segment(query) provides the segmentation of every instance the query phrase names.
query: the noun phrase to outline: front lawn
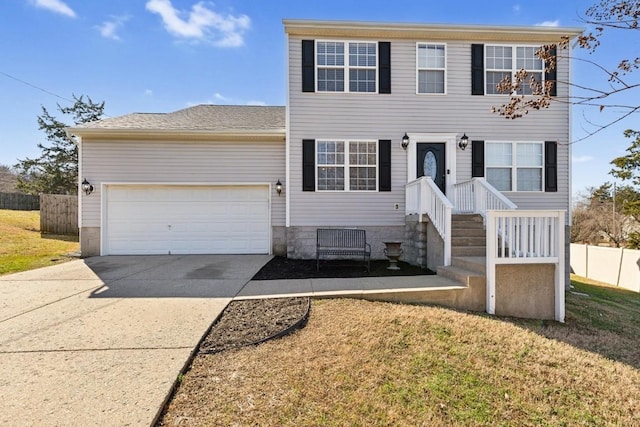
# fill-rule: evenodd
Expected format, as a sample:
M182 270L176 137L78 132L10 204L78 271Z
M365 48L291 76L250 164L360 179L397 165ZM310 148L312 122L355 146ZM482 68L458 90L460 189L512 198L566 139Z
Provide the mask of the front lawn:
M41 235L39 230L40 218L40 211L26 211L0 210L0 275L18 272L51 265L67 261L71 259L68 254L79 251L79 245L77 237L73 236Z
M503 425L507 426L572 425L640 425L640 294L592 284L574 277L574 292L567 293L567 323L518 320L432 307L370 302L353 299L314 300L307 326L293 335L256 346L196 357L161 420L161 425L341 426L345 425L396 426Z

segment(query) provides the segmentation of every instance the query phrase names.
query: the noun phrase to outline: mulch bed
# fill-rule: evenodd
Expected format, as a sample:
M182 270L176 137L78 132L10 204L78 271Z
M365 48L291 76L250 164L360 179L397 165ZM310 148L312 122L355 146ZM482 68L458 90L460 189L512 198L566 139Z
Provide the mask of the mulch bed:
M306 321L310 304L308 296L298 298L286 298L232 301L223 312L201 344L199 354L211 354L234 348L256 344L279 336L303 326Z
M388 270L389 260L371 260L371 272L367 271L362 261L348 260L320 260L320 272L316 271L316 260L291 259L284 257L276 256L265 265L251 280L259 280L301 279L312 278L345 278L368 277L400 276L431 275L435 272L402 262L397 263L401 270Z

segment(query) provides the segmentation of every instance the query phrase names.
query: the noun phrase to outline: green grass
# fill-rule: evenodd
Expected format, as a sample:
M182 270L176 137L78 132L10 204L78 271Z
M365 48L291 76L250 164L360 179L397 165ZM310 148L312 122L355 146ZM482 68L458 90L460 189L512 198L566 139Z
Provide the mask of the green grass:
M39 228L40 216L39 211L24 211L0 210L0 275L18 272L56 264L70 260L68 254L79 251L79 244L74 236L41 235Z
M161 425L179 425L187 419L190 425L338 426L347 425L389 426L563 426L640 425L640 413L637 408L640 396L640 295L573 276L573 291L566 296L566 323L502 318L441 308L338 299L314 301L308 325L296 334L258 346L196 358L164 415Z

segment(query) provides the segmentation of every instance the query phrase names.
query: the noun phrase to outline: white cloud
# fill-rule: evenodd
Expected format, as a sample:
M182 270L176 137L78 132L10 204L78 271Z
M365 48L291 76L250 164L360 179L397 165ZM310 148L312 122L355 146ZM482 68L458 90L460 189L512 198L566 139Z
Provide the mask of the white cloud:
M520 4L515 4L513 7L513 11L515 14L519 14L521 10L521 8Z
M117 33L128 19L131 17L127 16L112 16L111 19L106 21L102 24L96 27L100 33L103 37L115 40L121 40L121 37Z
M37 7L41 8L60 14L70 17L75 18L76 14L64 1L60 0L32 0L32 3Z
M144 92L144 96L153 96L153 91L150 89L146 89Z
M552 21L544 21L540 23L535 24L535 26L550 27L559 27L560 23L560 21L559 20L556 20Z
M575 163L585 163L590 161L593 160L593 156L585 155L581 155L583 156L573 156L572 158L572 162Z
M258 100L250 100L246 102L246 105L253 106L265 106L267 105L266 102Z
M236 16L219 14L207 7L204 2L199 2L192 6L191 11L181 11L174 8L170 0L149 0L146 4L146 9L153 13L160 15L167 31L176 37L198 41L207 41L221 47L238 47L244 44L243 34L250 27L251 21L247 15Z

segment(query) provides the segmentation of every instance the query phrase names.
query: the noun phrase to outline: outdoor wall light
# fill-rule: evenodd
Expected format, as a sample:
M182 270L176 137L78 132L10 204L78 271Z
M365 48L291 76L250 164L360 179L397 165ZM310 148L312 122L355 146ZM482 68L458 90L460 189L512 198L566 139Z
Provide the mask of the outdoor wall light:
M464 151L468 145L468 141L469 139L465 132L462 137L460 139L458 143L459 148Z
M407 150L407 148L409 144L409 137L405 131L404 137L403 135L402 140L402 141L401 145L404 150Z
M283 188L281 181L278 179L275 185L275 189L279 196L280 196Z
M88 182L86 178L85 177L82 183L81 182L81 187L87 196L91 194L92 193L94 189L93 185Z

